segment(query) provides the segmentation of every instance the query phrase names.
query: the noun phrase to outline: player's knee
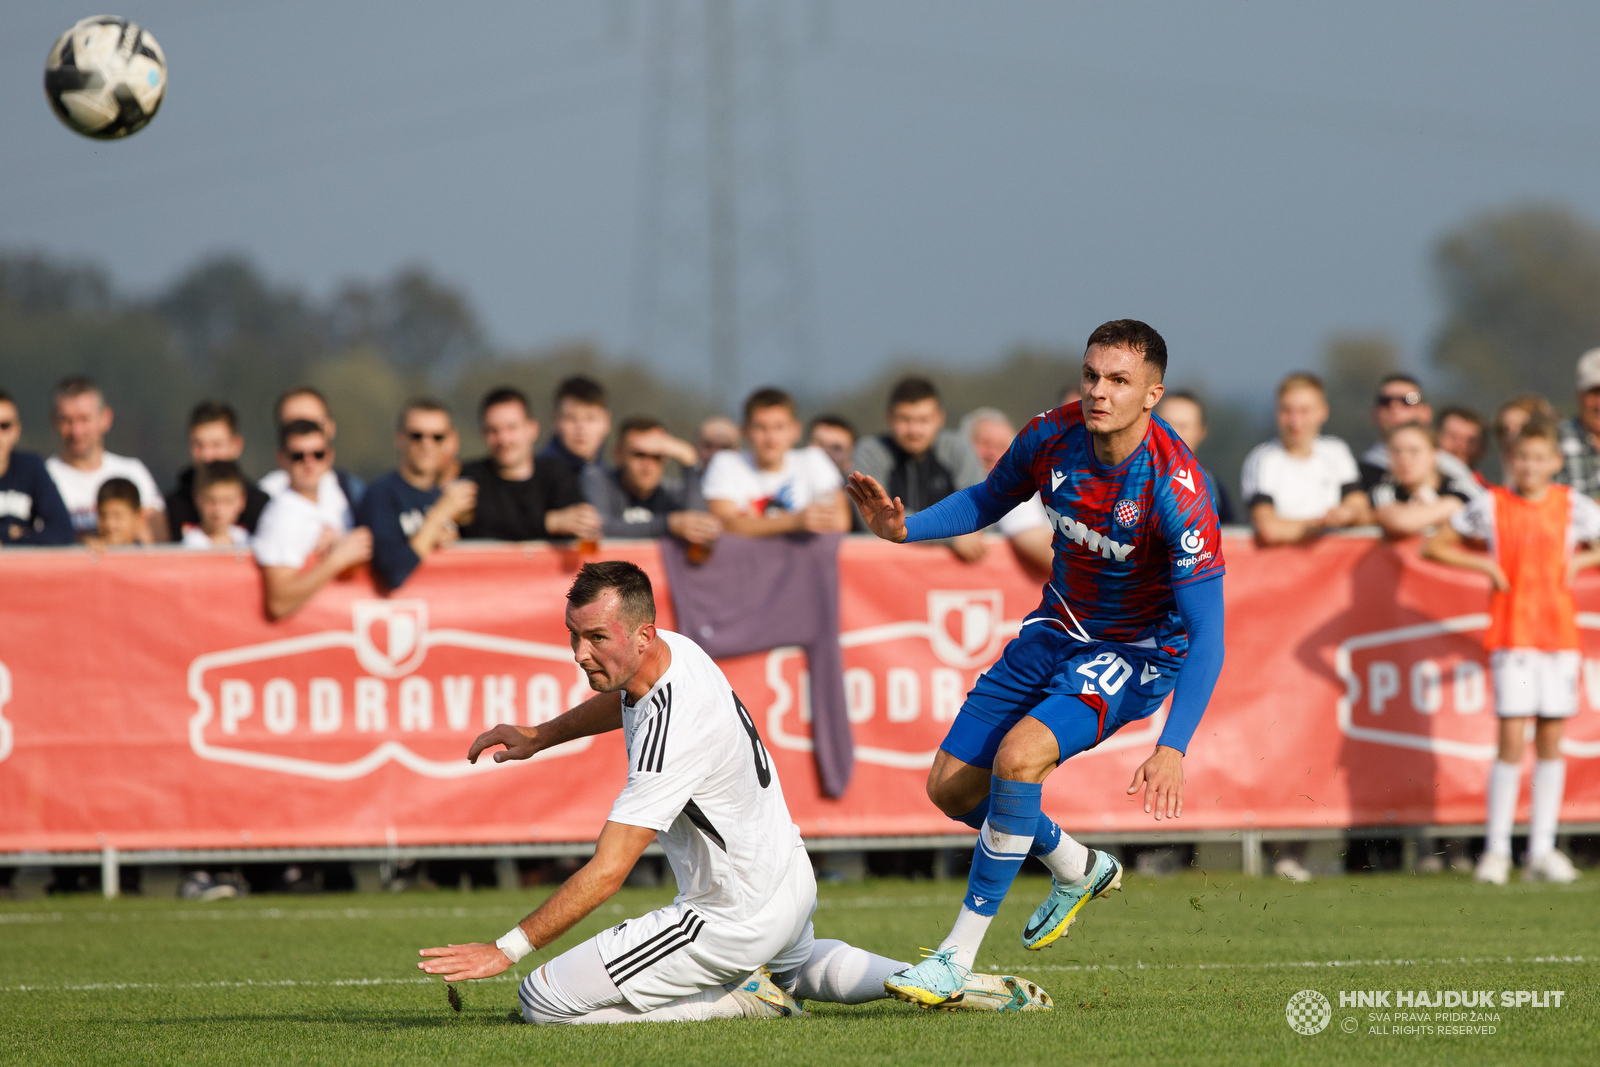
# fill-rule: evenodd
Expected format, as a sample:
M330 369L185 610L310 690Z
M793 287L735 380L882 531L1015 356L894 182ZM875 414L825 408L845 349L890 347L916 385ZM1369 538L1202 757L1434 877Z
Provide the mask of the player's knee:
M571 1022L573 1017L558 998L554 997L541 969L537 969L517 987L522 1017L526 1023L534 1025L555 1025Z
M994 775L1000 778L1013 781L1042 781L1044 776L1054 767L1054 759L1026 745L1011 743L1008 737L1008 743L1003 743L996 755L993 770Z

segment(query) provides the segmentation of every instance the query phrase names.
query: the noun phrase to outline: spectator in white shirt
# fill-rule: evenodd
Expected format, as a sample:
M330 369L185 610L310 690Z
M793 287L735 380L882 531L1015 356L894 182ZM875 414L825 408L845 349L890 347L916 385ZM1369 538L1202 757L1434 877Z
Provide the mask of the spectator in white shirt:
M239 465L231 459L197 463L192 473L192 507L199 519L199 523L185 524L180 542L184 548L207 549L218 547L240 547L250 544L251 531L241 524L248 502L248 483Z
M291 422L302 420L314 422L323 432L331 449L336 439L337 428L322 394L311 386L302 385L291 389L279 397L274 409L275 424L280 433ZM333 467L324 475L318 496L321 507L332 517L341 521L346 529L350 528L352 515L365 490L365 483L354 474L342 468ZM289 471L281 469L266 474L259 480L259 487L270 496L275 496L289 485Z
M1371 522L1369 503L1360 483L1360 471L1348 446L1340 439L1319 433L1329 414L1325 390L1320 379L1308 373L1298 373L1287 376L1279 386L1277 412L1279 439L1258 445L1247 457L1242 471L1242 491L1258 541L1264 545L1302 543L1330 529L1362 525Z
M723 450L712 455L702 484L709 511L721 521L726 532L746 536L769 536L803 532L849 532L851 510L843 493L841 475L827 454L815 446L797 447L803 430L792 398L779 389L760 389L746 401L744 432L751 448L747 451Z
M101 485L113 477L125 478L139 489L142 537L152 543L168 539L164 500L146 466L137 459L105 451L104 440L113 423L113 412L97 385L88 377L76 376L62 380L54 395L53 422L62 442L61 453L46 460L46 467L71 516L74 529L80 538L95 535L98 526L97 495Z
M334 463L334 451L326 433L314 422L298 419L281 428L278 462L288 475L288 486L270 500L260 519L251 547L262 572L267 616L277 621L299 609L327 582L346 569L371 559L373 537L365 527L349 528L349 507L342 508L343 519L332 517L321 498ZM309 568L305 565L315 556L319 557Z
M1035 493L1031 498L1016 506L996 523L994 529L1007 538L1015 555L1028 569L1049 574L1054 563L1053 531L1039 495ZM1017 433L1008 416L993 407L981 407L970 412L960 422L960 432L969 442L983 470L990 473L1010 446Z

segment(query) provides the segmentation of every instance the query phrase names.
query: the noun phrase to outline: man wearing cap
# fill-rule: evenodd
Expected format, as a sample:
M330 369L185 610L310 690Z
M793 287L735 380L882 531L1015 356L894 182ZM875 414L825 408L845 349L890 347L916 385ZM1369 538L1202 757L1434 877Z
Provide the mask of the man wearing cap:
M1558 426L1565 465L1555 480L1593 498L1600 498L1600 347L1588 351L1578 360L1576 370L1576 386L1578 397L1578 416L1562 421Z
M1398 426L1418 423L1432 427L1434 411L1424 398L1420 383L1408 374L1392 373L1382 379L1374 399L1373 421L1379 432L1379 439L1361 455L1359 462L1362 489L1369 494L1389 474L1390 460L1386 439L1389 433ZM1436 456L1437 471L1450 483L1476 486L1476 480L1470 468L1454 455L1441 451Z

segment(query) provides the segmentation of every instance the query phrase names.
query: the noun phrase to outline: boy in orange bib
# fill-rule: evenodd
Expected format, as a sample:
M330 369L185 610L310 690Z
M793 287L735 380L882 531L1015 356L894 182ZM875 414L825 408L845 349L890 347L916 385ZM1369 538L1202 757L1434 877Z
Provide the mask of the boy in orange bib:
M1600 564L1600 550L1576 547L1600 542L1600 504L1551 480L1564 464L1555 424L1537 416L1529 420L1507 454L1512 487L1497 487L1460 510L1425 544L1424 555L1441 562L1484 572L1492 581L1491 622L1485 636L1500 723L1499 751L1488 781L1486 847L1476 869L1477 881L1505 884L1511 865L1511 830L1520 789L1521 764L1529 719L1535 719L1536 760L1531 789L1532 813L1523 880L1573 881L1578 876L1569 859L1554 847L1566 767L1559 752L1564 719L1576 713L1580 657L1573 584L1578 570ZM1463 539L1486 544L1488 555L1466 549Z

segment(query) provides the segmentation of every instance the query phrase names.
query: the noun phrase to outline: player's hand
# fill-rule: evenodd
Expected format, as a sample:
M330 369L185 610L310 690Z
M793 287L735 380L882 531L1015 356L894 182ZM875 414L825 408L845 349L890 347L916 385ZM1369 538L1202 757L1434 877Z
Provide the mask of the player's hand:
M874 478L856 471L848 476L845 489L858 509L867 527L879 537L897 543L903 543L907 537L904 506L899 497L891 499L878 481Z
M493 758L496 763L530 758L544 747L540 740L538 727L520 727L503 723L490 730L482 733L475 739L469 749L468 756L469 763L476 763L477 759L486 749L502 744L506 750L493 753Z
M1144 811L1152 814L1157 821L1181 817L1183 805L1183 755L1175 749L1158 745L1152 755L1136 770L1127 792L1130 796L1144 790Z
M419 950L419 955L428 959L417 966L426 973L442 976L447 983L493 977L512 967L512 961L493 943L470 943Z

